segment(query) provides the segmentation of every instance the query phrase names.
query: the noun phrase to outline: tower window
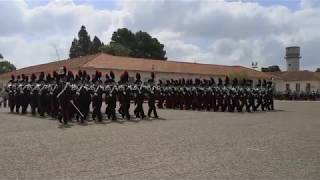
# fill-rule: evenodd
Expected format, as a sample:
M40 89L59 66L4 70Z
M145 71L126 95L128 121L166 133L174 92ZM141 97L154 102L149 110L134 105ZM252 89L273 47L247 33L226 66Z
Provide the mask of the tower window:
M311 84L309 83L307 83L306 87L306 91L308 94L311 90Z
M286 91L290 91L290 84L286 84Z

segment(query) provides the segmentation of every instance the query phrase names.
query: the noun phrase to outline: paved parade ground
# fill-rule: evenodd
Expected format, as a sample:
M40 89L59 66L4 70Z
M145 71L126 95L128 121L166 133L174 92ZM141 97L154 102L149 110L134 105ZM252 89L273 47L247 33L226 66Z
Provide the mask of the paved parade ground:
M0 179L282 179L319 179L320 175L320 103L314 102L276 102L277 112L237 113L207 112L170 110L159 110L158 113L164 120L144 120L140 122L133 122L96 124L92 122L85 126L73 123L70 128L60 127L57 121L49 118L45 119L7 113L8 109L1 108L0 117Z

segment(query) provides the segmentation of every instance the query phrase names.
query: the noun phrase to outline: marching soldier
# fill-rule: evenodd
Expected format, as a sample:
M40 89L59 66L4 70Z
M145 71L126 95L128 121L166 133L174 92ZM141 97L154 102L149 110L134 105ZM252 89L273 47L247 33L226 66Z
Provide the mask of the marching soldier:
M152 111L153 113L155 118L158 118L157 112L155 104L156 94L156 88L154 84L155 80L154 82L155 75L152 71L151 75L151 79L147 82L151 84L149 95L148 104L149 108L148 113L148 117L151 117Z
M92 98L92 104L93 110L92 117L95 122L95 120L96 116L98 118L98 122L102 122L102 115L101 111L102 101L103 103L102 95L104 91L104 89L102 85L102 80L100 79L102 74L101 73L101 72L96 71L96 74L94 82L95 82L95 87L94 94Z
M106 108L108 119L113 119L111 120L115 121L117 120L116 113L116 109L117 99L118 89L116 85L115 84L115 76L113 72L111 70L110 72L110 79L109 81L110 85L106 94L107 98L106 102L107 104L107 108Z
M145 117L144 111L143 109L144 95L145 91L142 85L141 77L139 73L136 74L135 89L134 87L135 95L135 101L136 107L134 111L135 116L138 118L144 119Z
M70 76L67 76L65 67L64 67L59 71L60 81L59 88L60 92L58 93L57 97L59 101L59 108L60 112L58 118L60 123L62 123L65 125L67 125L70 120L71 122L71 109L73 100L72 97L72 93L70 81L72 80L71 74L68 75Z

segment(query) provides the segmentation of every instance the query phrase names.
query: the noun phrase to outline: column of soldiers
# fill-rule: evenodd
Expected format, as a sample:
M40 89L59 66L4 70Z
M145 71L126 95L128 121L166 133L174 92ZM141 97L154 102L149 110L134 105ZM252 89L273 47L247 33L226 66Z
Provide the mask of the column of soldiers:
M193 82L191 79L187 80L183 79L167 81L163 86L162 80L159 82L160 88L158 99L158 107L161 108L165 107L174 109L199 110L230 112L240 112L244 111L251 112L261 109L262 111L269 110L274 110L272 82L264 80L263 81L259 80L257 85L253 88L253 82L250 80L243 79L240 84L237 78L233 79L231 83L227 76L224 83L220 77L217 84L213 78L209 80L204 79L204 80L197 79Z
M105 75L105 82L102 81L102 73L97 71L91 78L86 71L79 70L75 76L63 66L58 72L55 71L51 74L45 75L42 71L38 78L33 73L30 78L26 75L16 76L12 76L5 90L8 94L9 107L11 112L26 114L29 105L33 116L37 114L42 117L49 116L56 118L62 123L66 124L74 119L82 123L89 119L90 110L92 107L92 119L99 122L103 121L104 113L108 119L116 121L120 117L129 121L132 117L129 110L133 101L135 106L134 112L135 118L142 119L146 117L143 107L144 102L148 101L148 116L158 118L157 108L196 110L239 112L245 111L250 112L260 110L273 110L273 100L272 83L264 80L259 81L255 88L251 81L244 79L239 83L237 79L233 79L231 83L227 76L224 82L220 78L216 84L213 78L206 80L195 79L194 81L190 79L168 80L164 82L155 83L155 74L151 72L151 78L145 83L141 82L141 77L139 73L136 74L136 79L134 83L129 83L129 76L128 72L124 72L120 77L120 81L116 82L114 72ZM104 102L107 108L102 112L102 106Z

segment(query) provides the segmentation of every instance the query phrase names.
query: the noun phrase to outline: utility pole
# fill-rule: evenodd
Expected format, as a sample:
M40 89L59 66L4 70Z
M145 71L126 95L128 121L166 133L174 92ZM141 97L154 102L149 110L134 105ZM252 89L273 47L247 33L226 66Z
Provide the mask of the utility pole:
M53 43L51 44L52 46L55 50L56 55L57 57L57 61L61 60L60 59L60 56L56 45Z

